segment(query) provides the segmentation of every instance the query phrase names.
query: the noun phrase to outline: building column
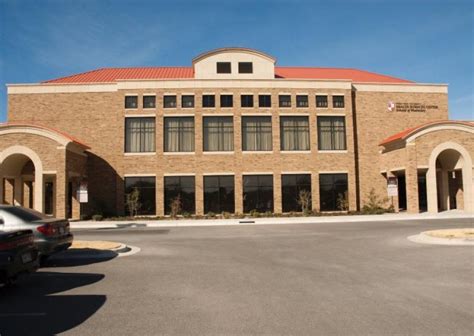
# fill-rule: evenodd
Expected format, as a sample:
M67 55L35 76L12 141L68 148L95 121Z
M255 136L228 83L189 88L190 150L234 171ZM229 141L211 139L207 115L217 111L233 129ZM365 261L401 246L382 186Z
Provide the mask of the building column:
M273 212L276 213L282 213L282 194L281 177L281 173L274 173L273 176L273 189L274 207Z
M202 174L198 174L196 175L195 176L195 203L196 201L195 207L196 215L204 215L204 192L203 183L204 183Z
M319 212L320 210L320 204L319 183L319 175L317 172L311 174L311 192L312 206L312 210L315 211Z
M155 195L156 211L156 215L159 216L163 216L165 215L164 210L164 179L163 175L158 175L156 176L155 187Z
M434 166L430 166L426 174L426 178L427 200L427 207L428 213L436 213L438 212L437 191L437 180L436 167Z
M72 197L72 207L71 211L72 219L80 219L81 217L81 205L78 198L77 197L77 191L79 187L80 183L80 181L76 178L72 180L72 187L71 185L72 191L71 189Z
M235 177L234 187L235 189L235 213L243 213L243 178L241 173L237 174L236 172Z
M22 179L19 175L18 177L15 177L14 182L14 194L13 192L14 198L14 205L18 206L22 206L23 204L23 184Z
M418 183L418 175L416 155L416 146L409 144L407 147L407 155L408 159L406 163L407 165L405 171L406 196L407 200L407 213L419 213L419 206Z
M0 204L4 204L4 186L5 182L4 178L2 174L0 174Z
M61 161L57 164L58 169L56 173L55 186L55 197L54 195L55 203L55 217L60 218L67 218L67 191L68 177L66 165L66 151L65 149L58 154L58 160Z
M449 175L448 177L449 172L443 169L440 173L441 178L440 179L441 186L440 192L441 192L440 196L441 200L441 206L442 210L450 210L450 205L449 184Z
M474 186L473 173L474 169L467 164L466 163L466 158L462 170L463 197L464 212L474 212Z

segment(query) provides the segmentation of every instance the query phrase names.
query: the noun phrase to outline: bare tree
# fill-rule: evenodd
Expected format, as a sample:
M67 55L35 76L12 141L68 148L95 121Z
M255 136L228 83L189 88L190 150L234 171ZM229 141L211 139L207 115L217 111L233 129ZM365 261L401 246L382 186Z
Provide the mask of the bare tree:
M141 208L141 204L139 200L140 198L140 192L137 188L133 188L132 192L126 195L126 204L132 217L137 215L140 208Z
M311 205L311 192L307 190L300 190L298 197L298 203L301 207L303 213L307 213L310 211Z

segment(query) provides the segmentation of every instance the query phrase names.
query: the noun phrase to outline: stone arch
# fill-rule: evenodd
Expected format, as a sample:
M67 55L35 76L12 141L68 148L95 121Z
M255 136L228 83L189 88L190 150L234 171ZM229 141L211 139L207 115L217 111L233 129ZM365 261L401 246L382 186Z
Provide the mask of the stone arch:
M43 165L41 160L37 153L31 149L25 146L18 145L14 145L7 148L0 152L0 203L3 203L3 184L4 172L2 167L8 160L12 160L16 156L23 156L31 160L34 166L35 170L35 177L34 200L34 209L41 212L43 211Z
M473 201L472 197L474 193L474 186L472 178L473 174L473 166L472 159L468 151L464 147L457 143L452 141L448 141L440 144L434 148L429 157L429 165L427 173L427 186L428 208L428 212L433 213L438 212L437 178L436 171L436 162L439 156L444 152L450 150L458 152L461 157L462 163L462 180L464 191L463 195L464 203L464 210L467 212L473 212Z

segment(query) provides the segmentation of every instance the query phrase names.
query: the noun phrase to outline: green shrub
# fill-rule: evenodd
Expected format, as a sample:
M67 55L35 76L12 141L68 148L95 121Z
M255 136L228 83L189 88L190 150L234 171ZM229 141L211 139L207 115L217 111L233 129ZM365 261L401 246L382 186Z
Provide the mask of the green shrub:
M382 214L388 212L393 212L394 210L392 206L388 208L385 208L384 206L388 200L388 198L381 198L375 193L375 189L373 187L370 191L366 202L362 209L362 213L365 214Z
M256 218L261 217L261 213L258 210L254 209L250 211L249 215L252 217Z
M97 221L102 221L103 219L103 215L99 214L96 214L92 216L92 220Z

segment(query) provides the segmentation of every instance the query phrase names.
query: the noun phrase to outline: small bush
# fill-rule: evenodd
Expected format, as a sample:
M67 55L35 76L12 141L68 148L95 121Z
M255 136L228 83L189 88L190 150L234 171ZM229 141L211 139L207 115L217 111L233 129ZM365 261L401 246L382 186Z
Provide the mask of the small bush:
M99 214L96 214L92 216L92 220L95 221L102 221L103 219L103 215Z
M252 217L256 218L261 217L261 213L258 210L254 209L250 211L249 215Z
M213 212L211 211L207 213L206 218L215 218L216 216L217 215Z
M381 214L392 211L393 213L393 209L389 208L385 208L384 205L389 200L386 198L380 198L375 192L375 190L376 189L372 188L369 193L368 198L365 205L363 206L362 211L363 214Z
M273 213L270 211L266 211L264 214L265 217L273 217Z
M192 214L188 212L183 212L182 215L184 218L191 218L192 216Z
M228 212L222 212L222 216L224 219L228 219L232 217L232 214ZM236 215L237 217L237 214Z

